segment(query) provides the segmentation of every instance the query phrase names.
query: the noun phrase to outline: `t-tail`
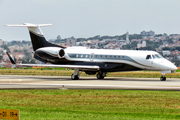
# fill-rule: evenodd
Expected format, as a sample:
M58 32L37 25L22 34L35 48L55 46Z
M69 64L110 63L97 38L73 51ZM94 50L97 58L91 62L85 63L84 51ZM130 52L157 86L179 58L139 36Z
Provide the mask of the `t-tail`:
M7 25L5 26L12 27L26 27L28 28L31 39L31 41L33 46L33 50L35 51L40 48L45 47L58 47L65 48L65 47L57 45L50 43L45 39L44 35L41 30L40 27L53 25L51 24L37 24L25 23L22 25Z

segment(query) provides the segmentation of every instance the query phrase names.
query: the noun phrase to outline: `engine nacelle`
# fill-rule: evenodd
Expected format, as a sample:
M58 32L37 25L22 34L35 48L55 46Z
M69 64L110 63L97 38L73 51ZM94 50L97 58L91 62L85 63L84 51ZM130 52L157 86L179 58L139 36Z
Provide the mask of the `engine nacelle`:
M56 57L61 58L59 59L65 58L65 52L63 48L55 47L42 47L44 48L40 48L35 51L35 53L39 55L39 56L43 56L44 53L54 57Z
M65 57L65 55L64 57L65 53L64 49L60 49L58 55L59 58L61 59Z

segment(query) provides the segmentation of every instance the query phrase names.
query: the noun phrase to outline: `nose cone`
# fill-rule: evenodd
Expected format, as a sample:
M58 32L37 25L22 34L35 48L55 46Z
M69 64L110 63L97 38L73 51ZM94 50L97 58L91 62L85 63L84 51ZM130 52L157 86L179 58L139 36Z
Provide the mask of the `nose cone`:
M165 62L166 67L169 69L174 71L177 70L177 67L171 62L167 60Z
M156 59L152 62L154 62L153 67L159 70L164 71L170 71L168 70L172 71L176 71L177 69L177 67L171 62L165 59L161 60L163 59L159 60L156 60Z
M171 70L177 70L178 68L173 64L174 66L173 65Z

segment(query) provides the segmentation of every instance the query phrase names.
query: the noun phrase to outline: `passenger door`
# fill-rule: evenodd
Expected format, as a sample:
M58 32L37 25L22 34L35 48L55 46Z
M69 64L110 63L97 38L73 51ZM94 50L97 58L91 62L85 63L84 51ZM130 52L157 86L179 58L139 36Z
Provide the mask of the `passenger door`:
M90 61L93 61L94 59L94 53L91 53L90 57Z

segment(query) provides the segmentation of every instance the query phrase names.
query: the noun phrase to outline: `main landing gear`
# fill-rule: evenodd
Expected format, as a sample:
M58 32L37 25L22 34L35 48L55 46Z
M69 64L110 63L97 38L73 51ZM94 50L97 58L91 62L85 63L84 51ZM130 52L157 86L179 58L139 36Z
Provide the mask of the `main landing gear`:
M164 74L163 72L162 77L160 77L161 82L162 81L166 81L165 72Z
M71 79L74 80L79 80L79 69L75 69L73 74L71 75Z
M98 72L97 76L96 74L97 79L104 79L105 75L106 77L106 72L100 72L102 71Z

